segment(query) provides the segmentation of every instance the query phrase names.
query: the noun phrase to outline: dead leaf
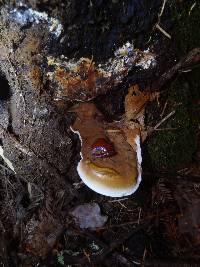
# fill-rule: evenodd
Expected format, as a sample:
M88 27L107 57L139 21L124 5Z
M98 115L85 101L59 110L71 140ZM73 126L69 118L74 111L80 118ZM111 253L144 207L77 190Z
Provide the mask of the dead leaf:
M107 216L102 216L101 213L99 205L96 203L85 203L87 204L80 205L75 208L71 213L71 214L74 218L77 225L78 226L83 229L88 228L94 229L97 228L104 226L108 218Z

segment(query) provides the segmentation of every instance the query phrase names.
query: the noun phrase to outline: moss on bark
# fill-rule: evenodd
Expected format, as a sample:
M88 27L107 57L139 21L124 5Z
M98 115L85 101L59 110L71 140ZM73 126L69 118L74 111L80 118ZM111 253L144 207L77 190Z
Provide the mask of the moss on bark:
M147 114L146 121L147 125L154 125L160 120L163 107L167 102L164 117L175 109L175 114L159 128L166 128L166 130L160 131L156 131L147 141L144 145L145 154L144 152L144 165L154 169L181 168L192 162L197 146L197 138L198 122L200 119L198 103L198 99L200 98L200 92L199 88L200 82L199 75L200 69L198 66L191 72L187 73L183 73L176 78L166 89L160 100L160 106L155 102L149 105L147 109ZM171 3L171 7L174 24L172 38L178 59L192 49L199 46L200 42L200 19L199 21L200 4L196 1L188 1L180 6L175 5L173 0Z

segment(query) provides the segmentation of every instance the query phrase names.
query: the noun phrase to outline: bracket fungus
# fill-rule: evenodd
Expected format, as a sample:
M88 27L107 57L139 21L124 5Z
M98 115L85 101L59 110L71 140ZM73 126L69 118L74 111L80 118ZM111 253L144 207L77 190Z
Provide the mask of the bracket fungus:
M141 164L142 160L140 143L141 137L142 125L145 103L152 99L150 92L140 93L138 86L135 86L130 88L125 100L125 114L121 121L109 123L105 119L103 115L92 102L81 103L73 108L73 111L78 115L71 129L75 133L79 136L81 143L81 159L77 166L77 170L80 177L85 184L94 191L103 195L114 197L121 197L134 193L138 188L142 178L141 176L142 172ZM130 113L134 103L134 114ZM140 122L133 122L134 117L135 118ZM138 92L136 94L132 94L133 90Z
M97 109L93 103L83 103L74 109L77 114L77 118L72 128L73 131L78 134L81 141L81 159L78 165L77 170L80 177L87 186L96 192L107 196L118 197L132 194L138 187L141 180L141 160L140 139L139 135L135 135L135 151L127 141L122 129L115 123L107 123L103 118L101 113Z

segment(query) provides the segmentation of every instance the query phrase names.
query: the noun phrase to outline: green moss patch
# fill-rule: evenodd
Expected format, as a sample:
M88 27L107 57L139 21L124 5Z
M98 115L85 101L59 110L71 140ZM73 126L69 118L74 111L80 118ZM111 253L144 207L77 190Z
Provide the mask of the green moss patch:
M155 169L162 169L181 168L186 166L192 162L193 156L197 148L197 138L198 124L200 120L200 112L198 103L198 99L200 99L200 81L199 76L200 72L200 68L198 67L191 72L182 74L166 88L166 92L162 94L159 107L156 102L150 104L147 108L146 113L146 125L153 126L169 113L175 110L175 114L163 124L159 127L167 130L156 131L147 139L144 145L144 166ZM174 28L172 34L172 41L178 58L179 58L185 55L192 49L200 46L200 22L199 18L200 10L200 5L199 1L184 1L178 3L174 0L169 1L172 19L174 24ZM166 102L167 104L163 116L161 116Z
M192 49L199 46L200 44L200 21L199 17L200 11L200 2L195 0L191 1L184 1L178 5L174 3L177 1L172 0L170 5L171 7L172 19L175 26L174 31L172 35L172 40L173 42L174 40L177 53L178 56L182 56Z
M197 134L199 115L198 105L196 100L200 98L199 81L198 72L199 74L199 68L192 73L182 75L173 82L162 96L160 100L160 106L155 102L149 105L147 111L146 124L153 126L160 120L174 110L175 114L159 127L164 130L156 131L149 138L144 145L145 155L144 163L149 167L157 169L163 169L180 168L192 162L193 155L197 147ZM161 116L163 109L166 104L166 107L163 115Z

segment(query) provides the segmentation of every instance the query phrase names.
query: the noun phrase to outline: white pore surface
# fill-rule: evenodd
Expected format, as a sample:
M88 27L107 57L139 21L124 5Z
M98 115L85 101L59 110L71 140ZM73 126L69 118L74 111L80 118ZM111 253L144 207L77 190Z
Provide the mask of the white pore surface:
M80 152L81 158L81 159L79 163L78 162L77 170L79 175L82 180L89 188L98 193L106 196L115 197L122 197L133 194L138 188L140 183L142 179L142 170L141 166L142 160L141 150L140 143L140 137L138 134L135 139L137 158L137 164L138 174L137 181L135 185L129 188L120 188L122 189L116 188L112 188L114 189L109 188L102 184L92 180L88 175L88 174L85 170L82 157L82 155ZM73 130L70 126L70 128L74 133L78 134L79 137L82 145L82 140L79 132Z

